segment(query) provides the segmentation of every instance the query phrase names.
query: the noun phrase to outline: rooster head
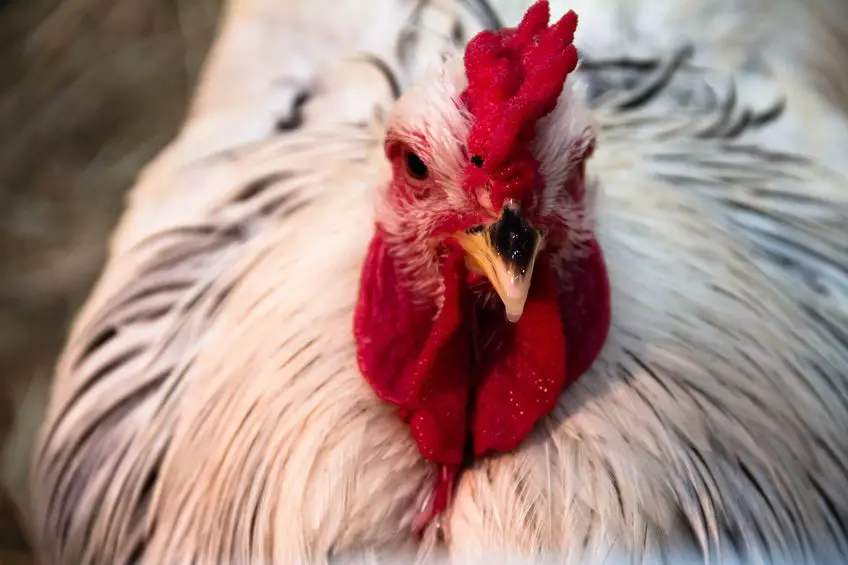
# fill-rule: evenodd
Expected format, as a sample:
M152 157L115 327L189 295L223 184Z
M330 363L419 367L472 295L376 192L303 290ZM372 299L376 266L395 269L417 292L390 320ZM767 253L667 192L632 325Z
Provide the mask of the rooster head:
M567 78L577 65L577 52L572 43L578 17L571 11L549 27L549 3L542 0L531 7L517 28L481 32L468 44L463 61L448 61L438 75L410 89L397 103L389 119L384 151L393 172L378 194L375 232L364 265L354 327L360 370L381 399L397 405L424 457L447 468L458 469L466 457L513 450L531 431L536 422L553 409L566 384L585 371L600 351L610 323L609 287L603 258L592 233L590 208L594 186L585 177L585 162L594 147L596 125L572 94Z

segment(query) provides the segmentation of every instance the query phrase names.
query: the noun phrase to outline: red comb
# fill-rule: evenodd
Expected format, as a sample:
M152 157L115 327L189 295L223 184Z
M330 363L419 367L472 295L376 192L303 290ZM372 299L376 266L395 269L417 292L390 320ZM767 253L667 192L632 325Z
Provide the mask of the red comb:
M538 164L532 156L531 143L535 135L536 122L553 110L562 91L567 75L576 68L577 52L572 43L577 24L577 15L571 10L549 28L550 10L548 0L540 0L529 9L517 28L496 31L486 30L475 36L467 46L464 61L468 84L461 97L473 118L468 140L468 149L473 158L466 175L466 187L471 189L489 182L492 200L498 210L506 199L515 199L523 203L539 182Z

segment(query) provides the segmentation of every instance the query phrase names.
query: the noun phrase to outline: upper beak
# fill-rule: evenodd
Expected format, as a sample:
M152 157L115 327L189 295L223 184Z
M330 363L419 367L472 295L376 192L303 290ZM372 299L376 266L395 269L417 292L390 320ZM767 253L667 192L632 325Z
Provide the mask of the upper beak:
M517 322L522 315L529 291L536 257L543 245L544 239L541 232L530 225L523 217L518 206L513 202L508 202L504 207L500 218L494 224L477 226L455 235L456 239L466 252L466 261L470 269L483 273L488 279L503 302L507 319L511 322Z

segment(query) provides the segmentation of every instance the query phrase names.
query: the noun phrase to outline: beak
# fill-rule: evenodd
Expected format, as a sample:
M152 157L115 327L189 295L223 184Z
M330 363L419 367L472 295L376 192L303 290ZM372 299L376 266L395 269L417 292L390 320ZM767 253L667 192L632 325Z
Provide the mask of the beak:
M511 322L517 322L522 315L530 287L536 257L543 245L544 239L540 230L533 228L523 217L518 206L513 202L507 202L498 221L488 226L480 225L455 235L456 239L466 252L466 262L469 268L486 276L503 302L507 319Z

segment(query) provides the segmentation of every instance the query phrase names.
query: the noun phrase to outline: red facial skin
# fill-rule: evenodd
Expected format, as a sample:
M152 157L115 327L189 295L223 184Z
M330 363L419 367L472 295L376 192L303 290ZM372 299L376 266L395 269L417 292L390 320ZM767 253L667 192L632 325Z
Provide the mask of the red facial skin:
M576 259L560 252L570 227L537 215L537 198L545 188L531 149L537 120L554 109L566 77L576 63L576 52L571 44L577 17L570 13L549 29L547 1L533 6L517 29L482 33L468 45L465 63L470 85L462 96L474 119L468 141L469 154L483 156L483 166L469 162L464 180L467 187L488 186L496 211L507 198L519 202L532 224L548 229L548 245L538 256L524 313L517 323L506 322L500 303L484 298L492 293L486 282L465 269L465 251L447 234L493 220L480 209L457 210L445 216L428 235L438 253L442 292L441 308L434 299L423 300L416 293L416 273L404 266L405 242L389 237L378 224L364 264L354 326L359 368L380 399L397 405L424 457L440 466L433 506L418 524L422 527L447 507L458 469L470 457L514 450L532 430L538 420L552 411L566 385L588 369L604 344L610 323L609 281L600 248L594 239L588 243L589 252ZM389 198L425 197L429 187L404 175L406 149L390 138L385 151L395 170ZM572 202L582 203L585 191L583 163L561 189Z

